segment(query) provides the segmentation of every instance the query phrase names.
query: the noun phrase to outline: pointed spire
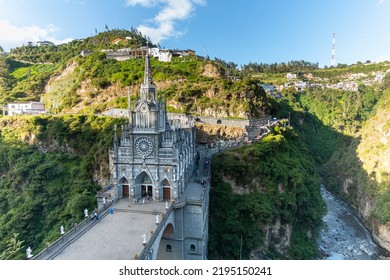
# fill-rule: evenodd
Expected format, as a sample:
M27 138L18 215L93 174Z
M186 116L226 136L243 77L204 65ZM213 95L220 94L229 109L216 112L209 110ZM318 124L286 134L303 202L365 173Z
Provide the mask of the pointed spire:
M144 78L143 84L145 85L149 85L152 84L152 75L150 65L149 55L147 54L145 59L145 63Z
M118 159L118 145L117 130L117 126L118 125L114 124L114 137L113 141L114 149L114 160L113 158L114 163L116 163Z
M148 50L147 48L146 53L145 59L144 80L142 84L141 83L141 88L140 92L141 96L141 100L146 100L150 102L155 102L157 101L156 90L156 86L153 84L152 79L152 74L150 64L150 60Z
M114 148L117 147L118 143L117 130L117 126L118 125L114 124L114 137L113 141L114 145Z
M131 115L131 102L130 91L130 87L128 87L128 106L129 118Z

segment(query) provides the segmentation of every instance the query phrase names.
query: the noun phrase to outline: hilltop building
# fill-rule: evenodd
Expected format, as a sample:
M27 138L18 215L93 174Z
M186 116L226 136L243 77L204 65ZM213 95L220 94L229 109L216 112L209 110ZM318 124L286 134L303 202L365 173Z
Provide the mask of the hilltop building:
M46 113L45 108L45 104L41 102L14 102L12 103L8 103L7 106L8 115L10 116L21 115L26 115L24 114L31 115L42 114Z
M37 44L38 47L45 46L54 46L55 44L49 41L38 41Z

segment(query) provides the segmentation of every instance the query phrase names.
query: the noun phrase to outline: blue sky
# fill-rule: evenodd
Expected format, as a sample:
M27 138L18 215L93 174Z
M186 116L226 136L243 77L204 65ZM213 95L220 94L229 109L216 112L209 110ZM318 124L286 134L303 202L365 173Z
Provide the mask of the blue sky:
M150 37L154 43L158 43L165 48L193 49L200 55L207 55L211 58L220 58L241 65L251 62L263 63L284 62L303 59L312 62L317 62L322 66L331 64L332 34L336 32L336 62L351 64L357 62L390 60L390 0L0 0L0 44L5 50L25 44L29 41L49 40L58 43L90 36L95 33L95 29L103 32L106 25L110 28L128 29L134 27Z

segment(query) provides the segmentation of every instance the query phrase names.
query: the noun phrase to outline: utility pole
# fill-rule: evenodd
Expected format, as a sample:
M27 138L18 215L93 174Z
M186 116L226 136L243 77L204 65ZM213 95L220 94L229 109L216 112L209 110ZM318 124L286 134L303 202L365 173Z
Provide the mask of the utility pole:
M333 33L332 48L332 55L331 62L331 66L335 67L336 66L335 51L336 53L335 44L335 33Z

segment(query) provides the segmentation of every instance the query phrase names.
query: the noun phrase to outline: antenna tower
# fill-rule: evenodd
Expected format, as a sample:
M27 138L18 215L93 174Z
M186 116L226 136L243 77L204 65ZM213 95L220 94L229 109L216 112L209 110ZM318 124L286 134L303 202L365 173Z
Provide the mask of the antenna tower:
M336 53L335 44L335 33L333 33L332 48L332 55L331 62L331 66L335 67L336 66L335 51Z

